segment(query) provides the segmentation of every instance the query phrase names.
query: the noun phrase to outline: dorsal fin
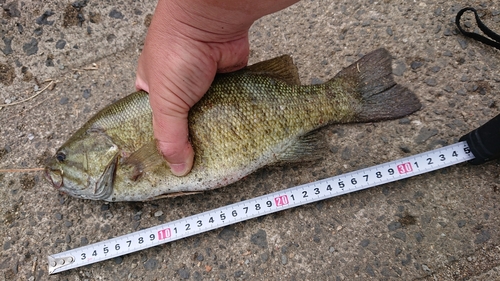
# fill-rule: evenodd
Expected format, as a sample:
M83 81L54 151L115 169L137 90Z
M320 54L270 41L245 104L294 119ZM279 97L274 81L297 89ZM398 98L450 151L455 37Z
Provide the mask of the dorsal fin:
M282 55L282 56L271 59L254 64L246 67L241 71L249 72L257 74L269 76L283 81L291 85L300 85L300 81L298 72L297 68L293 62L293 59L288 55Z
M160 154L157 149L155 140L152 140L144 145L134 152L128 157L123 160L123 164L132 166L133 170L132 175L131 174L129 179L136 180L144 173L148 171L153 171L161 165L165 164L166 162Z

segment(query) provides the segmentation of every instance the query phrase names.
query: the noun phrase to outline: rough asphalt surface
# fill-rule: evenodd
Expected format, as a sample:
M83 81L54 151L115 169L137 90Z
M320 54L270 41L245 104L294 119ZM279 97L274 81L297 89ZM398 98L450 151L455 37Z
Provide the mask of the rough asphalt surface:
M454 27L454 17L460 8L474 6L487 25L500 33L500 6L498 1L372 1L319 1L305 0L285 10L257 21L251 30L251 63L285 54L293 55L304 83L318 83L331 78L338 71L368 52L380 47L386 47L394 57L394 73L398 82L411 88L423 102L422 110L403 119L377 123L329 126L319 132L329 148L321 161L265 168L230 186L203 194L143 203L107 203L75 199L58 193L44 180L41 172L19 173L0 173L0 280L370 280L500 280L500 193L500 163L496 161L479 166L462 164L394 183L296 208L107 261L49 276L47 268L47 255L96 242L271 192L423 152L456 142L462 136L498 114L500 82L500 51L465 38ZM39 168L70 135L100 108L134 91L135 67L156 1L141 0L107 1L40 1L0 0L0 104L11 104L0 109L0 168ZM56 86L28 101L12 105L29 97L48 84L47 79L57 81ZM470 30L477 29L470 13L465 18Z

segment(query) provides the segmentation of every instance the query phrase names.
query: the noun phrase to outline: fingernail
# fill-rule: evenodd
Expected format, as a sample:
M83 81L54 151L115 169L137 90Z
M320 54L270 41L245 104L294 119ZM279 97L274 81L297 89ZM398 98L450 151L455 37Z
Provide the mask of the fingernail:
M170 164L170 168L173 174L177 176L182 176L186 175L188 171L187 172L187 167L185 163L180 163L182 164Z

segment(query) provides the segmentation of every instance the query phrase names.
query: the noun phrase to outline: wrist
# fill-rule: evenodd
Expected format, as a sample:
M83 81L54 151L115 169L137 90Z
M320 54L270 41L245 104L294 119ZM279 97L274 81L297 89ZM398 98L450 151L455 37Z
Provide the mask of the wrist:
M272 1L266 0L159 0L153 19L152 26L165 28L164 32L179 32L185 35L192 36L193 39L204 41L204 36L210 35L211 42L225 42L236 39L247 34L248 30L255 20L265 15L275 12L288 6L299 0L276 0Z

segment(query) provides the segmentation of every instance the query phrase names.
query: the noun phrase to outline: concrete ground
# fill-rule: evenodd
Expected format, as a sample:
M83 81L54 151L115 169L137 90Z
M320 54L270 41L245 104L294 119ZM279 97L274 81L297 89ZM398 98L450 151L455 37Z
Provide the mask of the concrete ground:
M326 81L342 68L374 49L385 46L393 55L396 80L414 91L422 101L423 110L400 120L376 123L329 126L320 132L329 147L321 161L265 168L233 185L203 194L143 203L107 203L74 199L57 193L43 178L41 172L19 173L0 173L0 280L370 280L500 280L500 220L499 214L500 164L497 160L480 166L462 164L394 183L300 207L100 263L50 276L47 270L47 255L99 241L278 190L418 153L456 142L460 137L498 114L500 79L500 51L458 35L453 20L459 9L469 5L478 8L486 24L500 33L500 7L498 1L389 0L333 1L305 0L287 9L257 21L251 30L251 63L285 54L291 54L298 66L303 84ZM40 1L0 0L0 104L9 103L0 110L0 168L38 168L70 135L100 108L134 91L135 68L155 2L142 0L78 1ZM48 84L48 80L56 81L56 86L31 99L14 106Z

